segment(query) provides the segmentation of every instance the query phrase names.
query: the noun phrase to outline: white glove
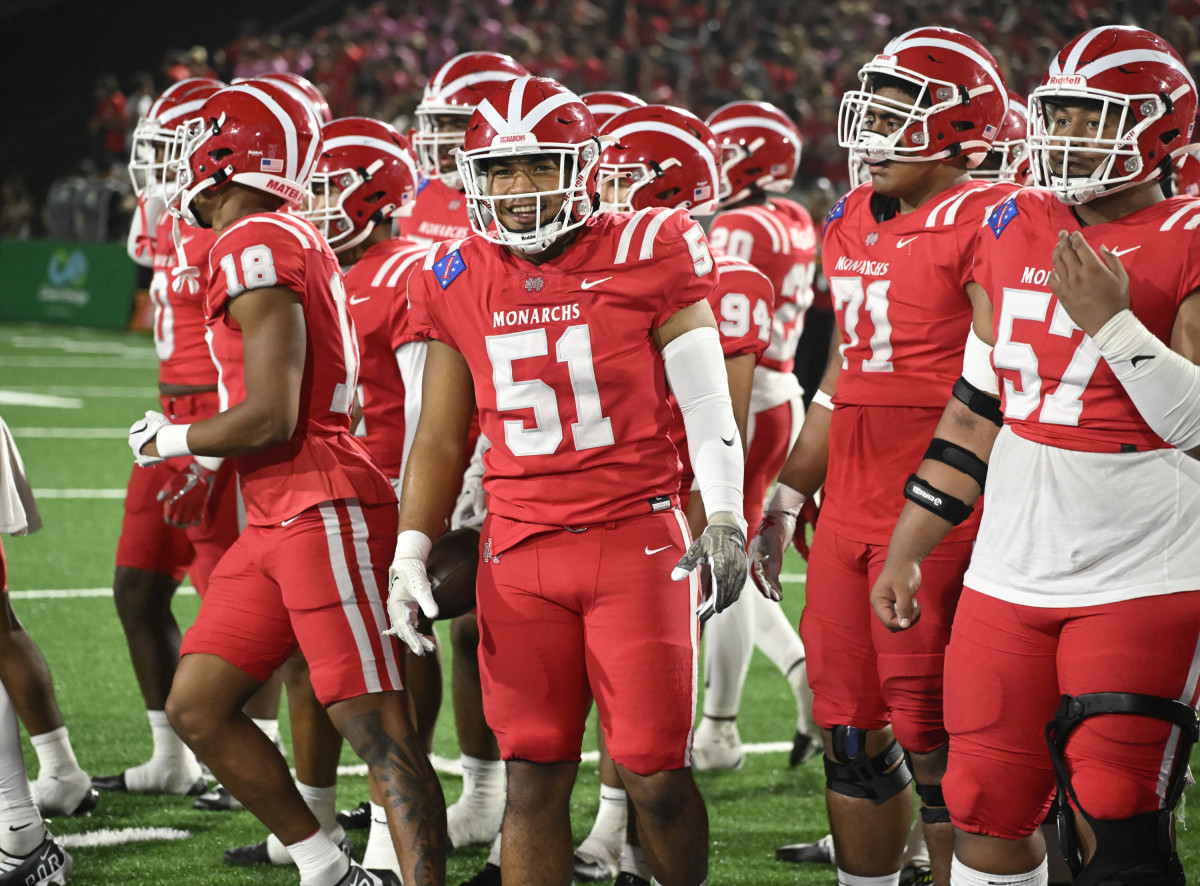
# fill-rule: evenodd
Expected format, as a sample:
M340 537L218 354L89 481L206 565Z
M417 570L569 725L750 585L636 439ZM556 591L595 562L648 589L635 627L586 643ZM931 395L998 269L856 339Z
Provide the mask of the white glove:
M436 649L432 640L418 631L418 607L429 619L436 618L438 611L426 571L426 561L433 543L425 534L415 530L407 530L399 534L394 558L389 570L389 589L387 608L391 627L383 633L399 637L418 656Z
M799 514L806 500L806 496L779 482L764 508L762 520L749 546L752 580L765 598L779 602L782 598L782 586L779 578L782 568L784 554L794 535Z
M450 520L450 530L466 527L476 527L481 525L486 515L486 500L483 484L483 465L481 459L473 458L464 474L461 491L456 501Z
M673 580L680 581L705 562L710 567L712 590L710 595L696 612L702 622L736 602L746 581L747 565L744 522L733 513L721 511L710 515L708 524L701 536L695 540L673 570L671 576Z
M171 423L162 413L155 411L147 411L144 418L137 421L130 427L128 441L138 466L145 467L165 461L164 457L143 455L140 450L146 443L154 439L163 428Z

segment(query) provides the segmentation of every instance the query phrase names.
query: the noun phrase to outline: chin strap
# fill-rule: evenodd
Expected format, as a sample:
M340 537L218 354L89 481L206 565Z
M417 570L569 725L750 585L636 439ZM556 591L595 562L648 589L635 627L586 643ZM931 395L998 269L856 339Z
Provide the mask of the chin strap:
M175 292L183 293L186 286L187 292L194 295L199 293L199 268L188 264L188 259L183 249L180 225L180 216L172 212L172 237L177 256L177 267L172 270L172 287Z

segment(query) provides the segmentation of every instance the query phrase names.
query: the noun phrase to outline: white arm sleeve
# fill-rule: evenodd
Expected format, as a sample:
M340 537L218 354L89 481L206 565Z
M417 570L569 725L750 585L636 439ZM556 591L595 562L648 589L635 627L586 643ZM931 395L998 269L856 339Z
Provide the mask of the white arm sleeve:
M724 511L732 512L741 526L743 507L744 456L740 436L733 413L723 355L717 330L710 327L701 327L687 332L667 344L662 351L667 378L683 415L690 458L708 516Z
M999 382L991 361L992 347L979 338L972 327L969 331L965 347L962 376L966 381L979 390L996 397L1000 395Z
M396 351L396 357L405 391L404 409L405 431L400 472L400 479L403 480L405 469L420 417L423 374L427 345L426 341L415 341L402 344Z
M1094 342L1147 424L1166 442L1184 451L1200 446L1200 367L1174 351L1156 337L1127 309L1115 315L1093 337Z

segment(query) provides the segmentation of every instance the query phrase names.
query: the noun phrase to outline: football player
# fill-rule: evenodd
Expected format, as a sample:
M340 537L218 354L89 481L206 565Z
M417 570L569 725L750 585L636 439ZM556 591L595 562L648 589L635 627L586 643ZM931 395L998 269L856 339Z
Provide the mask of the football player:
M206 592L209 573L237 536L238 522L233 465L202 456L173 459L144 470L134 469L129 480L114 577L114 601L125 632L131 658L151 726L153 750L150 760L115 775L95 777L92 784L103 790L197 795L207 789L200 765L170 727L164 709L179 656L180 632L170 607L173 594L186 573L200 595ZM173 421L182 423L211 416L219 410L218 373L206 344L203 290L213 238L212 231L185 225L176 249L172 216L163 209L170 176L166 153L176 127L225 85L207 78L193 78L174 84L155 100L135 130L128 169L141 210L135 217L135 230L147 222L152 233L146 254L155 268L148 291L154 307L154 343L159 362L160 409ZM171 284L182 254L183 265L202 268L197 290L175 291ZM278 693L253 712L257 723L276 737Z
M871 597L881 623L904 636L925 625L927 554L953 526L967 521L983 488L988 497L945 660L946 723L952 742L943 788L954 830L954 882L972 886L1001 881L1017 886L1047 883L1046 848L1036 829L1058 790L1059 834L1076 883L1183 883L1184 871L1173 845L1173 810L1183 791L1190 748L1195 741L1200 608L1200 275L1191 257L1200 207L1190 196L1165 199L1162 188L1176 154L1188 148L1197 109L1196 85L1185 64L1166 40L1139 28L1106 26L1082 34L1061 50L1029 101L1029 146L1035 188L1018 191L993 209L978 237L970 283L975 315L962 373L918 471L905 485L906 503Z
M1013 182L1023 185L1029 184L1030 168L1027 139L1028 125L1027 100L1011 90L1008 94L1008 108L1003 122L993 141L991 150L980 165L972 173L972 178Z
M689 768L689 738L695 693L700 561L712 569L713 611L727 609L745 581L741 521L742 447L731 407L718 334L706 297L715 284L715 265L702 230L681 209L595 214L599 143L591 114L575 95L549 79L524 77L499 86L472 114L458 161L476 237L435 247L409 282L410 322L429 337L423 403L438 406L423 409L405 474L401 520L389 600L394 624L402 625L415 600L430 599L424 560L452 502L473 407L491 444L484 456L488 508L477 584L484 708L506 761L508 784L502 855L504 882L563 884L573 875L569 809L586 715L594 695L609 749L636 809L654 876L662 882L695 886L707 879L707 815ZM709 525L693 544L678 506L679 468L669 429L668 381L682 413Z
M415 113L417 125L411 135L422 179L416 205L411 215L399 223L399 232L409 239L427 243L461 239L472 234L466 215L466 201L453 152L462 145L466 122L485 95L499 84L531 73L511 56L490 52L467 52L454 57L444 63L427 83Z
M636 96L624 92L614 91L595 91L580 94L580 99L591 111L597 127L602 130L613 117L627 110L646 106L646 102Z
M203 421L175 425L154 411L130 428L130 447L140 465L198 452L236 458L248 525L214 571L197 620L185 636L167 710L173 726L234 796L275 834L296 863L305 886L353 886L379 882L346 857L325 829L333 822L319 822L293 783L284 760L272 742L241 711L242 703L299 648L310 669L312 688L334 724L368 765L368 777L381 788L405 883L444 883L444 803L437 779L418 742L401 695L399 651L387 628L381 590L397 518L394 489L349 428L356 390L358 354L338 260L310 222L275 210L300 206L321 149L320 124L314 109L275 83L256 81L222 89L177 129L173 148L178 167L179 213L215 232L206 305L213 358L219 367L223 411ZM177 275L186 284L192 268Z
M989 207L1001 201L1015 186L970 179L970 170L984 158L1007 110L1007 89L993 57L977 40L949 28L919 28L895 38L860 71L861 87L842 97L839 140L861 158L872 179L841 199L826 218L822 267L829 282L838 321L838 341L810 415L788 458L752 546L756 582L779 595L779 569L802 504L824 483L821 517L808 561L807 596L800 632L808 652L815 718L823 733L828 807L839 876L870 884L896 883L912 814L911 783L915 777L935 883L948 883L952 833L940 789L948 740L942 718L942 660L979 517L968 519L925 562L925 614L918 631L892 635L872 617L868 598L903 500L891 492L919 462L959 371L971 321L971 302L964 290L972 261L969 247Z
M719 108L706 121L723 146L722 187L718 211L708 233L715 252L745 260L767 275L776 291L773 310L748 319L755 324L769 323L770 345L755 367L747 460L745 516L750 526L758 526L767 492L803 422L802 392L792 369L805 312L812 302L818 240L811 218L802 206L779 195L791 188L801 156L801 133L780 109L763 102L738 101ZM752 650L758 645L786 677L796 700L797 718L790 764L797 765L818 752L818 733L812 722L804 646L780 605L757 594L745 594L725 619L714 622L705 635L705 712L694 737L694 765L699 769L737 769L745 762L736 720Z

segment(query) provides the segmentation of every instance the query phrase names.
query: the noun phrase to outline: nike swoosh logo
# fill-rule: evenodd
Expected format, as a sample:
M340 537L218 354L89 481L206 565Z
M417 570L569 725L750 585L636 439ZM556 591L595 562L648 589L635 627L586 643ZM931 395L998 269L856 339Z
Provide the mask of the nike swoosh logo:
M20 826L9 826L9 831L13 831L13 832L22 830L30 826L33 823L27 823Z
M612 276L609 276L592 281L585 279L581 282L581 289L586 290L612 279Z
M918 236L914 236L906 239L897 240L896 248L902 248L916 240Z
M297 520L300 515L297 515L293 517L286 520L281 521L280 525L284 527L288 526L296 520Z
M651 556L658 553L668 549L672 545L668 545L655 549L650 549L647 545L644 549L644 551L647 556Z
M130 433L131 435L140 433L147 429L148 423L144 421L139 424L131 429Z
M1154 355L1137 355L1130 359L1132 366L1136 368L1139 361L1143 361L1147 360L1154 359Z
M364 302L370 299L370 296L358 298L353 296L349 298L349 305L356 305Z
M721 439L724 444L728 446L732 447L736 438L732 436L729 440L722 437Z
M1126 254L1141 248L1141 244L1121 250L1113 249L1108 250L1115 256L1119 257Z

